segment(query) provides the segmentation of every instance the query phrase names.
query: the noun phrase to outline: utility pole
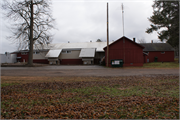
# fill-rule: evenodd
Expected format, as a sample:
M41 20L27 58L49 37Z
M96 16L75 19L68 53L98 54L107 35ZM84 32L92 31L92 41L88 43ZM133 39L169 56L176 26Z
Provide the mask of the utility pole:
M108 23L109 22L108 19L108 2L107 4L107 54L106 63L107 61L106 65L108 68L109 60L109 36Z
M124 52L124 57L123 61L125 64L125 46L124 33L124 13L123 2L122 4L122 18L123 30L123 52L124 50L123 54Z

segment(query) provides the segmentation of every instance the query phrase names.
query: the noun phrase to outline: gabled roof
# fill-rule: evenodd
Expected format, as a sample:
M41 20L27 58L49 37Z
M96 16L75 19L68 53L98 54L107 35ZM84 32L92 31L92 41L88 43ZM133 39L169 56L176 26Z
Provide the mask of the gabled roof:
M173 47L169 44L167 43L141 43L139 44L145 47L143 50L144 51L174 51Z
M134 44L138 45L139 47L143 48L145 47L135 42L124 36L120 38L113 42L114 43L109 44L109 46L110 46L116 43L117 41L125 39L128 40ZM104 49L106 49L107 46L103 48Z

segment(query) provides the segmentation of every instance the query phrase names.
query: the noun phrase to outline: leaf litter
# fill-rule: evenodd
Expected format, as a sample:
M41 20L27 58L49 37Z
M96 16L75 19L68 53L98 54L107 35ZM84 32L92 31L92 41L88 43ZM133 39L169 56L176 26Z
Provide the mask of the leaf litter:
M109 77L108 80L102 81L84 81L70 82L66 83L61 81L62 82L52 82L32 83L28 83L20 85L16 85L1 87L1 118L4 119L64 119L126 119L179 119L179 98L171 96L168 93L164 96L159 94L180 86L178 83L179 76L168 76L158 75L151 77L152 76L147 77L137 76L118 78ZM145 91L141 91L143 93L137 94L129 94L128 91L132 87L138 87L138 89L131 89L139 91L137 90L145 89ZM151 87L152 91L146 91L146 89L150 89ZM112 93L117 93L113 96Z

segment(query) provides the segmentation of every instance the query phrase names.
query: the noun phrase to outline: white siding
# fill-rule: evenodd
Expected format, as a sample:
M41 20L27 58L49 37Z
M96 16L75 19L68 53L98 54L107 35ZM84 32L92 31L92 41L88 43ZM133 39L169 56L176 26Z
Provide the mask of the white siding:
M62 53L62 51L59 57L59 59L82 59L80 58L79 58L80 50L71 50L71 52L69 53Z
M47 52L40 52L37 54L33 54L33 58L34 60L41 59L48 59L46 58L45 58L45 54L46 56Z
M6 56L6 54L0 54L0 63L13 63L17 62L16 57L18 56L15 54L9 54L9 52Z
M6 63L6 55L4 54L0 54L0 63Z

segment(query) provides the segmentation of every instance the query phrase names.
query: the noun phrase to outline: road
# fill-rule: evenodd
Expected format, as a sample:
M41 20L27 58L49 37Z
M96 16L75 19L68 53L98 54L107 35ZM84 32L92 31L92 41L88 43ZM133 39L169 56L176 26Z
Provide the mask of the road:
M62 66L52 66L34 67L1 67L1 76L122 76L147 75L156 75L160 74L165 75L178 75L179 77L179 69L155 69L149 68L151 69L145 68L106 68L107 67L92 65L94 66L79 66L81 65L74 66L76 65L69 66L71 65L66 66L60 65Z

